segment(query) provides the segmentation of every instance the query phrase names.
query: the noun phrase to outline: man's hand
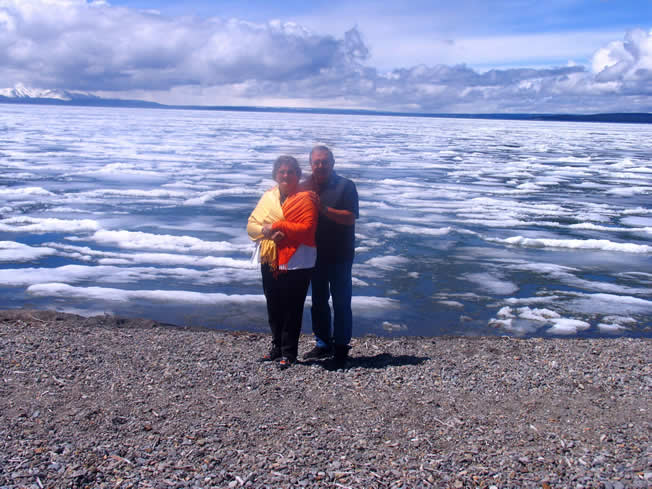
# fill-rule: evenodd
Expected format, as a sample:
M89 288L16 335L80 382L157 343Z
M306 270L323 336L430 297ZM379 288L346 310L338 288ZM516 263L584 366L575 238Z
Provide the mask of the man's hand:
M337 223L342 225L351 226L355 223L356 217L352 212L345 210L337 209L323 205L320 208L320 213L327 217L329 219Z
M308 196L309 198L315 206L316 207L321 211L321 205L319 196L316 192L312 191L308 191Z

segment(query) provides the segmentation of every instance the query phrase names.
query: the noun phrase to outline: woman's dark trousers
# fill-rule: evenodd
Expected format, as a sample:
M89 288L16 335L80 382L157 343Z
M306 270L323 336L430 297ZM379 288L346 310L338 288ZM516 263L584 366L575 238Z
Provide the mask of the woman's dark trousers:
M280 350L282 356L290 358L292 361L296 360L298 352L298 343L301 331L304 305L313 269L306 269L272 272L268 265L262 264L261 268L263 288L267 303L268 319L272 335L272 347Z

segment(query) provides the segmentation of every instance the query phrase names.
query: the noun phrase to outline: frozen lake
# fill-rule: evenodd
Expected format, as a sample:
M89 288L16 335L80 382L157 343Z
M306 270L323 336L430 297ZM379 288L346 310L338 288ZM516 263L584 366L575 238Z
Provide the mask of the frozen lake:
M509 121L365 116L0 105L0 307L50 308L87 315L104 313L148 317L166 322L263 331L268 331L259 270L249 262L253 247L245 233L246 220L261 194L274 184L270 178L272 161L280 154L293 154L308 172L307 154L314 143L326 143L334 150L337 172L356 181L360 197L354 276L354 334L584 336L652 336L652 125ZM308 308L303 331L310 331Z

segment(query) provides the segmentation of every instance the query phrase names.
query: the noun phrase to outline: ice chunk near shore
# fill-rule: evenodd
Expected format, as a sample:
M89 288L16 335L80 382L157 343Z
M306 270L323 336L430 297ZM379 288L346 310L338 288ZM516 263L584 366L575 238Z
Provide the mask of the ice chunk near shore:
M382 329L388 332L394 333L395 332L400 332L407 331L408 327L404 324L397 324L386 321L385 320L382 324Z
M489 325L518 334L534 333L538 329L537 322L541 325L552 324L552 326L545 331L550 334L567 335L575 334L580 331L590 328L590 324L581 320L562 318L557 312L543 308L539 308L521 307L516 309L506 306L497 311L497 318L489 320Z
M630 329L626 325L636 323L636 319L630 317L614 316L606 316L602 318L602 321L597 326L600 332L608 334L618 334Z
M559 314L551 310L542 308L542 309L537 308L533 309L529 307L520 307L514 311L511 307L505 306L498 311L497 316L500 318L513 318L517 317L521 319L546 323L552 319L556 319L561 317Z
M542 322L547 322L551 319L557 319L561 317L558 313L548 309L531 309L528 307L524 307L518 309L519 317L523 319L527 319Z
M617 334L627 330L628 328L620 324L614 323L599 323L597 326L600 332L608 334Z
M590 328L590 324L584 321L574 319L562 318L556 318L551 321L555 324L550 328L546 332L550 334L565 335L569 335L576 334L580 331L585 330Z
M508 306L505 306L498 311L497 316L500 318L511 318L515 317L513 313L512 312L512 308Z
M517 318L509 317L511 318L501 319L493 318L487 323L491 326L519 335L524 335L534 333L538 328L533 322L529 321L520 320Z

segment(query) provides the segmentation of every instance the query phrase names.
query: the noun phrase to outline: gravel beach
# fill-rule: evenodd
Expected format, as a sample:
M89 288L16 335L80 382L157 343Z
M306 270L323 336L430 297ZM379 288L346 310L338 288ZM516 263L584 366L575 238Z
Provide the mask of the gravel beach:
M651 403L652 376L650 339L522 339L491 337L354 337L350 367L344 370L330 371L323 362L301 363L286 370L256 360L268 349L270 338L264 334L170 327L150 321L102 316L87 318L50 311L0 310L0 488L314 488L466 488L647 488L652 486ZM303 336L300 345L301 353L313 346L310 337Z

